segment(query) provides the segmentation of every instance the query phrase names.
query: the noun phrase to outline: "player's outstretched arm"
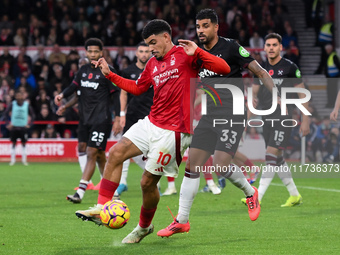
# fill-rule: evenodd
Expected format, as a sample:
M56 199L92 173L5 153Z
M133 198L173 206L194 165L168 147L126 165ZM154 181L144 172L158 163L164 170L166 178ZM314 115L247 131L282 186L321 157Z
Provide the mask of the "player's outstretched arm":
M340 90L337 95L337 96L334 108L332 112L330 114L330 119L334 121L336 121L338 117L338 113L340 106Z
M194 55L196 50L198 47L195 42L189 40L179 39L178 41L180 46L182 46L187 55L192 56Z
M230 73L230 67L226 62L224 59L217 57L198 47L195 42L188 40L179 39L178 41L179 43L183 48L187 55L192 56L196 56L203 61L203 67L218 74L226 75L226 74Z

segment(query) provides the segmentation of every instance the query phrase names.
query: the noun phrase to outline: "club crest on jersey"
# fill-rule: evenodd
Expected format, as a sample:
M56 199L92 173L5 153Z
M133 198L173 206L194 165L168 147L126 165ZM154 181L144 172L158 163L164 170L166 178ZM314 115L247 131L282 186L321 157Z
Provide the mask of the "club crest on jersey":
M175 61L176 59L174 55L171 55L171 59L170 64L171 66L175 65Z
M281 69L279 70L278 71L278 75L283 75L283 70Z
M135 80L136 74L132 74L130 76L133 80L134 78Z
M88 79L92 79L93 75L91 72L88 76Z
M100 75L96 75L95 79L99 79L100 77Z
M86 73L82 73L82 77L86 77L88 75Z

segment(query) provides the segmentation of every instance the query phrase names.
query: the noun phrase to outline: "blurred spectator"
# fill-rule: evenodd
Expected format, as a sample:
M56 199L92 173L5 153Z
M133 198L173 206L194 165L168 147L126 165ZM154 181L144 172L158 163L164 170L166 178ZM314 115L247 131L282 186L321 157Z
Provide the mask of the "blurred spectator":
M323 68L326 68L327 86L327 102L326 107L328 108L332 108L335 104L337 94L338 90L338 83L340 75L340 63L339 58L336 52L331 44L326 44L325 49L327 56L327 62L325 67Z
M79 18L77 22L75 22L74 27L77 33L77 34L81 35L83 31L83 28L86 27L89 32L90 28L90 24L85 18L85 14L83 13L80 13L79 16ZM80 8L79 11L81 12L82 8Z
M248 29L249 34L252 34L256 31L254 31L256 28L256 18L254 14L252 9L252 5L248 3L246 6L246 10L243 14L243 18L245 21L246 25Z
M249 47L249 38L247 32L243 29L242 28L239 32L239 34L237 40L239 43L241 45L245 47Z
M179 13L179 7L175 2L175 0L170 0L167 2L169 3L165 5L163 9L163 13L164 17L167 17L171 10L171 9L175 9L173 10L177 13Z
M58 44L54 44L53 47L52 52L49 56L49 61L50 65L51 63L60 62L63 66L66 62L66 54L65 54L61 51L59 46Z
M106 61L108 64L109 65L113 67L114 66L113 61L111 57L110 52L108 49L103 49L103 57Z
M48 124L45 129L41 132L41 138L60 138L60 134L59 133L55 131L54 126L52 124Z
M314 116L313 118L309 118L310 126L310 132L306 137L306 154L310 161L314 162L315 160L315 156L313 152L313 145L317 135L317 131L318 127L316 123L316 119Z
M37 48L38 52L34 58L35 59L33 64L33 68L32 72L33 74L36 78L37 79L40 75L42 71L44 65L48 65L48 63L49 63L47 59L44 51L44 47L41 45L40 44Z
M46 90L42 89L40 90L39 91L39 95L35 97L35 102L33 102L33 104L36 115L38 115L40 110L41 110L43 104L47 104L49 107L51 104L51 100L49 96L47 94Z
M50 28L49 33L47 37L46 44L48 46L52 46L57 43L57 32L56 28L52 28L54 27Z
M252 48L263 49L264 47L264 40L263 38L259 36L258 32L254 32L252 37L250 38L249 42L250 48Z
M282 36L282 45L284 48L288 48L290 46L290 42L293 41L295 46L298 46L298 40L296 34L293 30L291 26L289 25L288 24L285 28L286 33Z
M14 37L13 38L14 45L19 46L26 46L27 44L27 39L24 32L24 28L19 27L19 28L16 29L16 33Z
M317 162L321 162L324 155L326 151L327 141L329 141L330 137L331 130L334 126L330 123L330 121L329 117L324 117L321 124L319 125L317 130L316 137L312 145L314 154Z
M0 95L0 100L3 101L4 101L6 96L8 95L11 88L11 86L10 79L3 78L2 80L1 78Z
M232 25L232 23L237 15L242 16L242 12L239 10L237 5L234 5L232 8L232 9L227 12L226 21L229 27L233 26Z
M150 20L148 18L146 13L141 13L139 21L138 20L136 28L137 32L141 33L141 32L144 27Z
M14 61L15 61L14 57L10 54L9 49L6 45L4 48L3 46L3 53L0 57L0 71L4 72L7 75L11 75L13 71Z
M330 21L328 15L327 17L326 15L324 24L323 24L319 33L318 40L316 44L321 47L321 53L319 66L315 72L315 74L320 74L322 73L322 69L326 66L328 55L324 47L328 44L333 44L333 40L334 28L333 23Z
M27 48L24 46L20 46L19 49L19 54L17 56L16 61L19 55L23 56L24 60L24 62L25 62L30 66L28 67L32 68L32 59L27 53Z
M253 51L251 54L254 59L262 66L264 65L264 61L260 54L261 53L257 51Z
M299 59L298 55L296 55L297 50L295 49L291 50L293 49L291 47L287 47L289 48L286 48L286 51L284 55L282 56L285 58L290 60L294 63L299 67L300 67Z
M41 106L41 107L38 114L37 113L35 121L54 121L56 118L51 112L49 105L45 103L44 102ZM45 129L47 125L45 124L35 124L33 128L34 129L39 131L40 134L44 129Z
M201 4L199 4L196 8L196 12L198 12L203 9L210 8L211 8L211 7L208 0L201 0Z
M246 139L261 139L261 136L257 131L255 127L248 127L247 130Z
M0 23L0 30L5 29L7 30L9 34L10 34L10 33L13 29L13 24L9 19L9 15L7 14L3 14L5 15L2 15ZM1 7L3 7L2 5Z
M329 136L326 142L326 150L325 154L326 154L323 158L323 162L326 163L332 163L335 161L339 162L339 142L340 144L339 129L337 128L332 128Z
M121 70L123 58L129 58L125 55L125 51L124 47L118 47L117 54L113 62L114 66L115 69L117 70Z
M11 30L8 28L1 28L0 35L0 45L4 45L9 46L7 45L12 45L14 44L13 39L11 35Z

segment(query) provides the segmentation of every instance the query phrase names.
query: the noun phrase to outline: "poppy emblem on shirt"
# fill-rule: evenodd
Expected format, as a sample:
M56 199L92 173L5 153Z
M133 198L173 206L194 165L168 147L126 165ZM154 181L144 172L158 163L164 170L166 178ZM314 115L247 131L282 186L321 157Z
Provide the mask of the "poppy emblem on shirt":
M161 71L164 71L166 68L166 63L164 61L161 66Z
M92 79L93 75L91 72L88 76L88 79Z
M270 71L268 72L271 77L274 73L275 72L271 69L272 70L268 70Z

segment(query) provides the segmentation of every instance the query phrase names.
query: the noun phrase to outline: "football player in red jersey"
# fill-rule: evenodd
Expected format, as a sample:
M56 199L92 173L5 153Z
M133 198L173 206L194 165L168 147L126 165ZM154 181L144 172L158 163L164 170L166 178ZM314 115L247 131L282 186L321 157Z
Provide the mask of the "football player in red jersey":
M141 210L139 224L128 236L123 239L122 243L138 243L147 235L153 232L154 227L151 223L160 197L157 184L162 175L176 177L178 173L178 168L184 152L191 142L192 124L191 114L193 109L196 87L190 85L190 78L197 78L200 68L205 68L219 74L225 75L230 72L230 68L226 61L199 48L194 42L186 40L179 40L180 46L175 46L172 41L170 25L163 20L156 19L149 22L144 28L142 33L144 40L149 46L152 55L140 77L135 81L123 78L110 71L106 62L103 58L91 62L101 68L102 73L111 81L119 87L132 94L137 95L144 93L152 86L154 90L154 99L150 114L132 126L118 143L110 149L109 158L104 171L98 198L97 206L84 211L77 211L76 215L84 220L90 220L100 225L99 213L103 204L110 200L118 186L121 175L123 162L127 159L142 154L148 158L142 178L141 185L143 196L143 204Z
M239 123L246 123L246 114L233 115L234 108L233 103L238 100L244 100L244 94L235 96L228 89L213 87L217 84L232 84L241 92L244 90L244 86L241 72L243 68L247 68L259 77L263 82L265 87L271 92L274 84L268 73L250 56L249 52L236 42L235 40L218 36L218 18L216 12L211 9L203 9L196 16L196 32L204 50L223 59L230 65L231 69L230 73L222 76L207 70L203 67L199 73L203 85L208 89L214 89L221 98L221 105L216 106L213 100L207 100L207 114L202 117L195 130L189 152L189 157L186 163L185 175L182 182L180 194L178 215L168 227L159 231L157 235L167 237L177 233L186 232L190 231L189 216L193 201L197 193L200 181L199 179L200 173L196 168L202 168L207 159L214 153L214 166L218 166L223 169L220 173L238 188L242 190L246 198L249 216L252 221L258 218L260 211L260 206L257 198L258 194L257 189L249 184L247 180L238 166L230 164L235 155L240 140L245 127ZM215 119L229 120L222 125L215 125Z

